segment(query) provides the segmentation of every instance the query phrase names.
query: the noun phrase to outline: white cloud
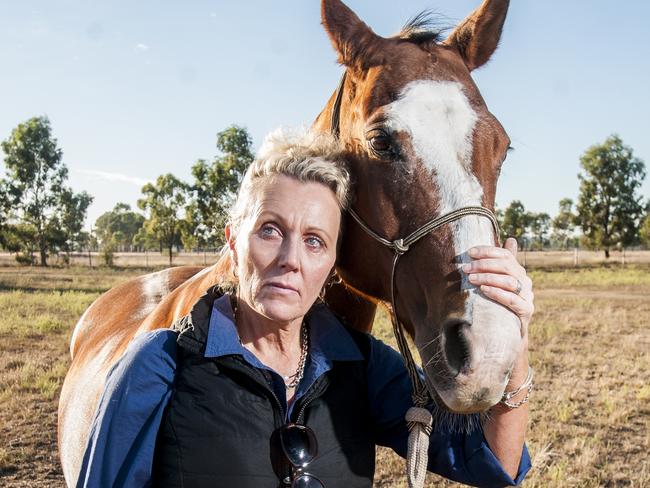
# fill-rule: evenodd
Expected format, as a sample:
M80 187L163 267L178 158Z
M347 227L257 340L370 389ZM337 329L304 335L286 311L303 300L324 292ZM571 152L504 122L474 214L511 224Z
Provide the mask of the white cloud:
M149 46L143 43L140 43L135 46L136 50L144 52L148 51L150 48Z
M74 170L79 173L88 175L93 176L98 179L117 182L122 182L134 185L141 187L152 181L141 178L124 174L97 170Z

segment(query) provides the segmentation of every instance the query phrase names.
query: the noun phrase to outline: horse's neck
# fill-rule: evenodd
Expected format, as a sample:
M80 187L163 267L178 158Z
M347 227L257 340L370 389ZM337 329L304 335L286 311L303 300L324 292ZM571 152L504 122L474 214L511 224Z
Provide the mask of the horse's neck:
M215 285L217 281L215 264L203 270L187 279L166 295L148 316L147 316L138 329L136 335L145 332L157 329L170 327L176 321L185 315L189 314L196 302L207 292L210 287Z

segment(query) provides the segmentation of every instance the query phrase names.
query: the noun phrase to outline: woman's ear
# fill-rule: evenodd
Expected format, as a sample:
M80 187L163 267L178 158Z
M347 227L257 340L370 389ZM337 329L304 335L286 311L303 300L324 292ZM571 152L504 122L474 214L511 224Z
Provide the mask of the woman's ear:
M232 227L230 223L228 223L225 227L224 232L226 241L228 245L230 250L233 252L235 251L235 241L234 236L232 232Z
M225 237L229 248L232 262L235 267L237 264L237 256L235 242L236 241L235 236L233 232L231 224L230 223L226 225L224 231Z
M235 244L236 240L230 222L225 227L224 232L225 238L229 249L229 253L231 269L232 274L237 280L238 276L237 269L238 264L237 259L237 253Z

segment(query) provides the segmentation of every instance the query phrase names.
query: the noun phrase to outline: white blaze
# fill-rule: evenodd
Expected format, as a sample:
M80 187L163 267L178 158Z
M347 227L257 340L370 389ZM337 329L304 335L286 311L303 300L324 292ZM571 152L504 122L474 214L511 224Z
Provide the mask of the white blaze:
M429 170L439 190L441 215L465 206L482 206L483 188L471 170L473 133L478 116L471 106L460 83L449 81L417 80L410 83L403 88L398 99L387 106L388 127L396 131L404 131L411 136L412 145L418 161ZM475 215L463 217L451 224L458 266L471 261L467 253L470 247L481 245L494 245L492 224L487 218ZM465 303L465 319L470 323L492 324L503 326L505 322L517 325L514 315L480 295L476 287L470 284L465 274L461 270L462 288L469 290L469 296ZM480 361L489 357L499 356L513 346L512 331L502 334L503 340L497 340L493 335L490 341L487 336L479 340L487 346L473 360ZM494 334L490 326L472 332L478 334Z

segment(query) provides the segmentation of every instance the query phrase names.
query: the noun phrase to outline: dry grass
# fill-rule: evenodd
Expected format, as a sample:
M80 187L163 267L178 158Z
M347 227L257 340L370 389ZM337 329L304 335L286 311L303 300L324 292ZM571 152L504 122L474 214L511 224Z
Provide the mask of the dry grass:
M8 268L0 268L0 367L0 486L25 487L47 487L64 486L56 444L56 414L58 394L69 364L68 342L73 326L86 307L105 289L123 280L133 272L107 270L99 274L96 270Z
M647 325L650 320L650 267L643 265L629 267L611 266L578 270L538 269L531 271L537 290L537 311L531 329L531 360L536 372L536 388L531 405L531 421L527 442L535 465L523 486L550 487L650 486L650 467L648 462L650 415L650 333ZM67 344L73 325L82 311L103 290L144 270L50 269L0 268L0 457L0 486L63 487L56 448L56 400L69 360ZM379 450L375 487L405 487L403 476L404 461L387 450ZM392 343L392 333L385 315L379 314L375 334ZM429 487L455 486L430 474L426 481Z

